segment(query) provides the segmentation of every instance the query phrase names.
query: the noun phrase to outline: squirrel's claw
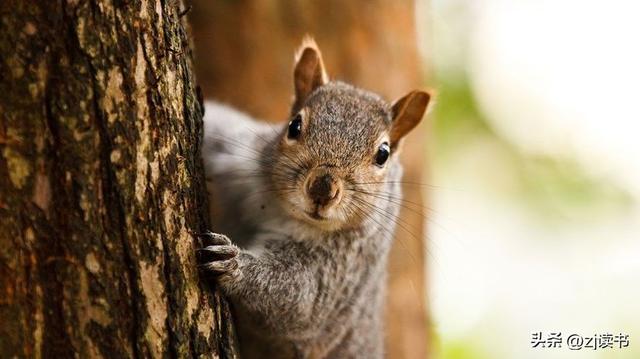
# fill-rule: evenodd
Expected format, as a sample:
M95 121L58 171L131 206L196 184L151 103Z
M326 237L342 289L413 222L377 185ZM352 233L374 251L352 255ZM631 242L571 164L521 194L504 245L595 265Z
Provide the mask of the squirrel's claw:
M222 245L231 245L232 243L230 239L226 236L222 234L216 233L209 231L204 232L196 234L202 241L205 245L215 244Z
M200 264L200 267L206 270L218 275L229 274L233 272L238 269L238 264L237 259L233 258L226 260L218 261L214 261L206 263Z
M220 234L208 231L197 235L206 246L199 249L196 252L200 268L218 276L234 273L239 268L237 257L239 253L239 249L231 241L227 236Z
M198 253L204 257L206 256L210 256L218 260L223 259L229 259L237 256L239 252L238 248L234 245L228 245L225 244L221 245L210 245L204 248L198 249Z

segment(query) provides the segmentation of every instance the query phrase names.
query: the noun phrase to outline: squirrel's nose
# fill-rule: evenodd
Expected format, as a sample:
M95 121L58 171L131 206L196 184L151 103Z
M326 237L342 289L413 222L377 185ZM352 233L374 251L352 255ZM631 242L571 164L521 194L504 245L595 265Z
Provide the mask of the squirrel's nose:
M340 186L338 182L334 177L327 173L323 173L310 178L307 187L307 193L311 200L317 205L323 206L323 207L331 205L337 202L340 191Z

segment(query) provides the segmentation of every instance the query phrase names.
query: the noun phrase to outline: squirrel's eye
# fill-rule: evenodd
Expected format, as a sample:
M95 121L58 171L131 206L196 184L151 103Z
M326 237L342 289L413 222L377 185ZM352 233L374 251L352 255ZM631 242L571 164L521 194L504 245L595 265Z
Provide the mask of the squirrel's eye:
M287 137L290 139L296 139L300 136L302 128L302 116L298 113L290 122L288 126L288 132Z
M382 167L388 159L390 155L390 148L388 143L384 141L379 147L377 153L375 157L375 161L378 166Z

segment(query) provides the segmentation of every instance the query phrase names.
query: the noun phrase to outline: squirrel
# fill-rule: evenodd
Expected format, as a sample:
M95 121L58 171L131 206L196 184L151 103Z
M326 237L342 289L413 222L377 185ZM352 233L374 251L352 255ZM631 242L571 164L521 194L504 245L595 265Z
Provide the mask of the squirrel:
M230 302L234 311L241 358L383 358L383 315L387 260L399 211L401 165L398 156L403 137L421 122L430 99L428 92L416 90L390 104L377 95L342 82L328 79L319 48L313 39L306 38L295 56L294 77L294 98L288 123L273 125L260 122L230 107L209 101L205 103L203 156L208 190L212 201L221 204L224 213L218 220L222 234L208 232L200 235L206 245L198 250L200 266L214 277L217 285Z

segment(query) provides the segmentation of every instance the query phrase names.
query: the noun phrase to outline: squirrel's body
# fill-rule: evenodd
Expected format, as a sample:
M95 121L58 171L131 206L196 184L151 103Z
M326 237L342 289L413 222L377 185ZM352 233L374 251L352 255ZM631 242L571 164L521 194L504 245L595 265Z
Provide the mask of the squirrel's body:
M295 73L296 98L288 128L260 123L228 107L209 102L205 105L203 154L210 194L222 213L214 217L220 231L228 234L242 249L237 248L224 236L211 234L209 239L215 242L202 251L215 257L204 265L218 276L218 283L234 307L242 358L381 358L383 354L383 305L385 292L386 264L399 210L401 167L397 157L389 154L397 149L398 142L421 118L428 101L428 95L414 92L391 106L377 96L342 83L327 81L317 47L311 46L299 55Z
M225 214L237 218L233 223L217 220L220 229L245 246L259 263L262 256L282 267L281 278L273 278L273 272L263 268L262 263L248 266L243 278L254 283L230 290L230 297L236 308L239 335L244 357L305 357L334 358L355 357L357 353L369 353L368 358L382 357L382 331L381 314L386 274L386 261L395 225L393 219L397 214L397 205L389 201L360 228L330 233L314 230L292 221L278 206L277 202L260 172L264 170L259 154L274 143L279 135L270 125L259 123L227 107L208 102L205 111L205 166L213 200L225 208ZM266 306L267 313L250 307L254 304L264 306L265 302L253 303L262 290L268 293L273 307ZM401 171L397 165L395 178L389 181L388 192L398 196L400 189L397 183ZM291 280L295 275L302 283L296 286ZM264 288L281 282L283 288ZM308 303L305 307L296 308L299 303ZM256 312L263 314L261 318L255 316ZM292 311L283 310L283 305Z

